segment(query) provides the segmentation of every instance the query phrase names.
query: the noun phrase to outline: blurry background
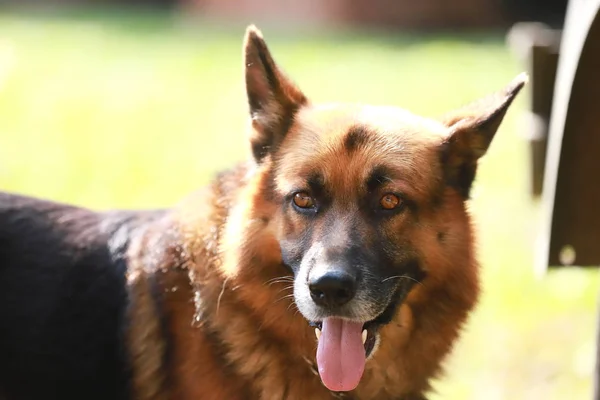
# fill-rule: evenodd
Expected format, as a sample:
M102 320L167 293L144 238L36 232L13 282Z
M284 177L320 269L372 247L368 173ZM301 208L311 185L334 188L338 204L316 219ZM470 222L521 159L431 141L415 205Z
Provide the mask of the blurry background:
M212 173L248 156L245 134L247 119L242 76L241 39L247 23L259 24L276 58L314 101L351 101L399 105L426 116L436 116L504 86L524 67L512 57L505 43L506 28L518 20L538 20L561 26L566 1L534 0L334 0L330 1L224 0L85 1L67 0L0 0L0 189L101 209L120 207L146 208L171 205L209 180ZM598 278L596 270L560 269L538 279L534 276L533 253L539 207L528 194L528 152L519 118L527 103L527 91L511 109L480 169L471 206L477 224L485 294L448 366L446 376L436 382L437 399L463 400L530 399L560 400L589 398L591 392Z

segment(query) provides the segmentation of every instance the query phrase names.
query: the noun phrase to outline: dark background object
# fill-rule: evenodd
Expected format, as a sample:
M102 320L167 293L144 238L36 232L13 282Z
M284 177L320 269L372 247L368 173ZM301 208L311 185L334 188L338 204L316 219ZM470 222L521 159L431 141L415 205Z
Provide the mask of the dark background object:
M529 104L523 132L529 142L530 148L530 191L535 196L540 196L542 192L548 140L550 118L554 93L554 85L558 63L562 29L553 29L544 23L534 22L518 23L510 30L508 36L509 45L525 66L530 77L529 90Z
M564 18L567 0L418 0L330 0L326 1L312 0L301 1L287 0L0 0L0 5L23 6L40 5L47 8L55 6L90 6L109 5L136 6L181 9L188 13L212 19L235 20L246 23L250 20L260 24L266 23L305 26L321 25L325 27L335 25L345 25L403 30L442 29L462 30L469 29L506 28L517 21L538 21L547 23L553 26L560 26Z
M568 0L502 0L503 7L507 14L507 19L514 22L521 21L533 21L542 22L554 28L562 26L566 12Z
M529 35L532 44L528 59L528 67L532 74L532 98L531 113L544 122L533 125L542 126L541 132L534 132L531 139L533 180L532 191L535 196L541 193L542 207L542 227L538 253L538 269L543 270L550 266L600 266L600 212L598 208L600 200L600 114L597 110L597 100L600 95L600 1L575 0L570 3L562 35L555 81L552 77L556 55L553 41L536 41L541 35Z

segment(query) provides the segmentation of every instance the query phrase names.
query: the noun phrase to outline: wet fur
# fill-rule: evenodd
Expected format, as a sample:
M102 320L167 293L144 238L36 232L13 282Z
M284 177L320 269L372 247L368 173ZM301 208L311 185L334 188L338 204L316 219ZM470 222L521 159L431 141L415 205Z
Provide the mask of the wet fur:
M0 319L0 397L8 400L42 398L133 399L370 399L423 400L479 296L478 267L473 248L474 236L465 204L475 175L477 160L484 154L510 103L525 82L520 77L503 91L469 107L450 114L441 122L420 118L400 109L349 105L316 106L278 69L257 29L248 31L244 48L247 89L252 122L250 142L254 159L218 175L210 186L194 194L170 210L140 213L132 212L101 213L14 195L0 194ZM303 259L317 240L327 249L339 249L330 257L360 259L371 280L365 280L364 293L374 314L387 309L380 321L378 347L369 361L359 387L351 393L332 393L322 385L315 364L316 338L303 313L311 308L294 289ZM406 209L397 215L385 217L362 213L360 203L377 191L381 180L391 179L406 201ZM287 195L305 184L331 203L321 218L307 219L290 210ZM374 296L374 289L381 289L383 297Z

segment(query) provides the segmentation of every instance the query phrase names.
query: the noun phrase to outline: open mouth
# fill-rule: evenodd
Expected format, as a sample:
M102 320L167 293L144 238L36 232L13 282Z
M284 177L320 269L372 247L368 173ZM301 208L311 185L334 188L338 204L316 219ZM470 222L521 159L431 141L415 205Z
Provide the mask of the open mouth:
M308 324L314 327L318 342L317 353L317 363L319 374L324 385L332 391L341 392L354 390L358 385L362 377L367 359L373 352L377 344L379 328L391 321L401 301L398 295L393 297L397 301L391 301L383 312L373 320L366 322L357 322L333 316L325 318L321 321L313 321Z
M318 343L316 358L318 370L322 382L329 390L337 392L345 392L354 390L359 384L365 369L366 360L375 352L379 339L379 331L381 327L390 323L413 285L411 281L409 285L398 285L390 296L387 305L381 313L373 319L368 321L353 321L339 315L332 315L319 320L309 320L309 325L315 328L315 333ZM414 278L413 282L420 282L421 279Z
M379 325L372 321L363 324L361 332L361 339L364 347L365 353L365 357L368 359L375 347L377 339L377 332ZM318 341L321 337L323 326L323 321L317 322L309 322L309 325L315 328L315 335Z
M365 323L352 321L334 317L329 317L321 321L309 323L315 327L315 334L318 340L317 355L317 363L320 377L323 383L328 389L338 392L354 390L358 385L362 377L367 359L373 351L377 342L377 330L379 325L372 321Z

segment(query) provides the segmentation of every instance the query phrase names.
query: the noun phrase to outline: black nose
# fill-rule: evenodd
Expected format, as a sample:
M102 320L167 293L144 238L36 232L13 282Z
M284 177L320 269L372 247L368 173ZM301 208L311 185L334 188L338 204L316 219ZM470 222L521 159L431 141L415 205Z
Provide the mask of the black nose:
M318 276L309 278L308 284L312 299L317 305L330 307L341 306L349 302L354 296L356 292L356 278L350 274L344 271L328 271Z

